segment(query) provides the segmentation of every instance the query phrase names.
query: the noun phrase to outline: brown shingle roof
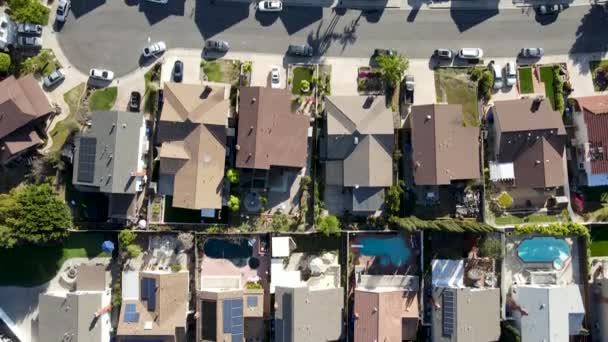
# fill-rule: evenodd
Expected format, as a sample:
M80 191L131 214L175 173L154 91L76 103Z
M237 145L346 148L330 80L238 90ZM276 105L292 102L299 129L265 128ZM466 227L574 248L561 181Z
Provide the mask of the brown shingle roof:
M534 99L516 99L518 100L496 101L494 104L494 118L499 124L502 132L517 132L550 129L557 129L559 134L565 134L565 130L561 116L558 112L553 110L548 100L542 100L535 111Z
M1 139L32 121L43 116L50 114L53 110L46 96L32 75L31 74L18 79L11 76L0 82L0 139Z
M601 158L592 158L591 163L591 170L592 174L600 174L608 172L608 95L602 95L600 96L594 96L579 98L576 100L583 113L586 126L588 141L593 147L597 147L601 146L604 150ZM593 153L599 153L599 150Z
M462 105L455 105L441 104L439 105L422 105L412 107L411 117L412 137L413 158L415 174L415 183L419 185L449 185L452 180L475 179L480 178L479 137L479 127L463 127Z
M162 144L160 151L160 168L161 174L174 175L173 203L174 207L194 209L209 208L221 208L222 196L221 192L224 175L226 144L226 129L229 106L229 85L209 85L205 86L175 83L165 83L165 101L161 114L159 128L159 140Z
M272 166L296 167L301 168L306 164L309 120L308 116L293 113L291 109L291 94L288 90L257 87L242 87L240 91L238 133L238 147L236 165L240 168L263 169L267 170Z

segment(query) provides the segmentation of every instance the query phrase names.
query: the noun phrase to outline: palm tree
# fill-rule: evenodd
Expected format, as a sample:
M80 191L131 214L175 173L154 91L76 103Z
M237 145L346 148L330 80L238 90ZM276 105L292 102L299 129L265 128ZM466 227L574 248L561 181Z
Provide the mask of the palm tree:
M409 60L404 56L400 54L382 54L377 57L377 62L380 68L383 72L383 76L389 87L393 88L397 87L409 65Z

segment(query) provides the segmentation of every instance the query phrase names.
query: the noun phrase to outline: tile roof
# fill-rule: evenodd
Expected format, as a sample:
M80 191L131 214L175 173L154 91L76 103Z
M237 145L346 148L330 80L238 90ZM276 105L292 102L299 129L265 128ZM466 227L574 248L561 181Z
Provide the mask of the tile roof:
M602 95L598 96L594 96L578 98L576 100L582 112L586 126L588 141L592 148L602 147L603 152L599 158L592 158L591 163L591 170L592 174L597 174L608 173L608 95ZM596 154L601 152L595 151Z
M308 140L309 117L301 114L296 114L292 111L291 94L288 90L259 87L242 87L240 91L237 142L238 146L236 162L237 167L242 168L261 169L268 170L272 166L277 166L301 168L306 164Z
M413 106L410 117L412 132L412 142L415 184L420 185L445 185L454 180L475 179L480 178L479 135L479 127L464 127L463 122L462 106L444 104L432 105L425 105Z

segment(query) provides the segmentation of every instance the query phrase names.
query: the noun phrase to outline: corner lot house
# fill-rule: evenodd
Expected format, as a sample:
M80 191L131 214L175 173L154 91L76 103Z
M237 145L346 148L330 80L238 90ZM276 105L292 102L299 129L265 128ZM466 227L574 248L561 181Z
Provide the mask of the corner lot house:
M46 96L32 74L17 79L11 76L0 82L0 164L5 164L42 144L43 140L45 125L53 110Z
M197 210L206 209L213 210L220 209L223 203L222 199L224 179L224 171L226 156L226 132L230 107L229 98L230 86L222 84L212 84L198 85L166 82L164 86L164 100L158 128L159 155L160 159L159 192L164 195L173 196L172 207Z
M603 186L608 185L608 95L585 97L575 99L576 103L575 110L573 117L575 126L576 156L580 176L579 181L581 185L594 186Z
M127 112L110 111L92 113L92 122L90 126L85 132L78 135L75 140L73 183L78 190L88 192L98 192L106 194L109 199L108 217L118 221L133 220L137 218L137 208L136 201L137 195L143 190L146 180L146 165L145 156L148 150L148 142L143 114Z
M567 178L564 169L564 163L563 159L566 133L560 114L552 109L550 104L547 100L527 99L496 101L492 110L494 125L493 140L494 160L490 162L490 177L495 184L511 194L514 200L512 209L533 210L545 207L549 198L563 195L563 185Z
M324 142L321 148L322 158L325 162L326 194L326 202L333 202L327 198L328 193L344 194L344 198L340 196L338 202L343 202L344 210L356 215L372 215L377 214L382 210L384 203L384 192L386 187L391 187L393 178L392 157L394 145L394 131L391 111L386 108L384 96L328 96L325 103L327 119ZM342 211L333 214L343 215ZM329 203L330 210L333 205Z

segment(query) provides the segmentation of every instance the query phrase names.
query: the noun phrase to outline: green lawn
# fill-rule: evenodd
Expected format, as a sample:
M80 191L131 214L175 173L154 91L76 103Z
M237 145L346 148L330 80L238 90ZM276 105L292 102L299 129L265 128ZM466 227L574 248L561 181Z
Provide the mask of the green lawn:
M207 80L213 82L223 82L224 77L221 65L216 61L201 61L201 73L207 76Z
M530 67L524 67L519 69L518 73L518 77L519 87L520 93L524 94L533 93L534 91L532 73L532 68Z
M545 94L548 100L549 99L552 106L555 110L555 94L554 77L553 66L544 66L540 68L540 77L545 86Z
M496 225L513 225L529 223L542 223L559 222L560 217L556 215L552 215L542 214L532 214L528 216L517 216L508 214L507 216L496 217L495 221Z
M90 111L106 111L110 110L113 106L116 100L117 96L117 87L108 87L108 88L97 90L90 96L89 103L89 107Z
M463 106L463 119L465 126L476 127L480 125L478 108L477 83L470 80L469 72L471 68L440 68L435 71L435 76L436 98L439 103L460 104Z
M79 129L79 125L76 119L76 115L81 97L85 90L85 84L81 83L64 94L64 99L69 107L69 114L65 119L57 123L50 133L53 141L53 145L51 149L51 153L58 153L71 133Z
M523 218L511 215L504 215L506 216L496 217L495 220L495 224L498 225L511 225L520 224L524 223L524 222Z
M303 93L300 88L301 82L302 80L306 80L309 82L311 82L313 75L313 69L306 67L296 67L293 69L292 88L292 94L296 95L307 94L311 92Z
M591 256L608 256L608 227L604 225L599 226L594 226L591 230L591 243L590 247L591 251Z
M596 78L595 69L601 66L603 66L608 65L608 60L604 60L596 61L598 60L594 61L590 61L589 64L589 68L591 72L593 82L595 91L602 91L606 90L606 85L601 85Z
M3 262L1 263L0 270L2 277L0 277L0 286L36 286L45 283L54 277L64 262L70 258L81 257L93 258L99 256L110 256L102 252L101 245L104 240L103 234L99 233L74 233L61 243L50 246L34 246L30 245L17 247L10 249L0 249L0 257Z

